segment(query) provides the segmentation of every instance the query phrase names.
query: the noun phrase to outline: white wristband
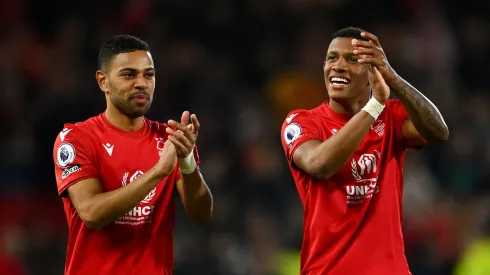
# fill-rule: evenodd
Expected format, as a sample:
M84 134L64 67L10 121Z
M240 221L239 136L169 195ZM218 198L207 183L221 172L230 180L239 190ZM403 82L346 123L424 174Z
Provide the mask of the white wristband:
M365 111L368 113L376 120L383 110L385 106L377 101L374 97L371 97L367 104L361 109Z
M194 151L191 151L191 152L187 157L178 159L180 170L182 174L189 174L195 171L197 167L197 164L194 157Z

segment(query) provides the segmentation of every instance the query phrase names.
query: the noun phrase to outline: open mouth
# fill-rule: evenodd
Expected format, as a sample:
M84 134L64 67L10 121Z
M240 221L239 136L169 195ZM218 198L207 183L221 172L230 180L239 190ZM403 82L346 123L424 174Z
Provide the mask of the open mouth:
M349 85L350 81L349 79L340 77L332 77L329 79L332 86L332 87L337 88L343 88Z

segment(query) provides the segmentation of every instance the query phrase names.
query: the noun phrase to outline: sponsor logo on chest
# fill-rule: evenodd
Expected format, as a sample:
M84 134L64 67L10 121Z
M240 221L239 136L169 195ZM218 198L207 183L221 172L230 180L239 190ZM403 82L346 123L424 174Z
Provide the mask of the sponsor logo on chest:
M130 211L115 221L115 224L134 226L153 223L155 210L158 207L154 205L157 198L157 186L149 192L141 202ZM132 163L138 167L143 167L146 166L151 167L155 164L162 152L164 147L164 140L160 137L154 137L149 145L150 150L140 150L140 152L149 152L145 155L138 155L138 158L145 162L144 166L139 161L134 158L126 158L127 163ZM121 180L121 186L123 187L130 184L144 174L143 169L136 169L125 173L124 173ZM103 145L109 156L114 156L115 148L124 148L117 145L111 144L108 149L107 143ZM149 160L147 164L145 160Z
M120 224L129 225L133 226L143 224L149 224L153 222L153 214L155 209L155 205L150 205L153 201L157 191L156 187L149 192L149 193L140 203L129 212L115 221L115 224ZM138 170L129 177L130 173L128 171L123 175L122 184L123 187L129 184L145 173L140 170ZM128 182L128 176L129 178L129 183Z
M381 190L379 190L378 181L379 167L381 155L379 150L375 150L373 154L368 153L360 155L358 158L353 157L351 160L350 165L351 174L354 179L354 183L345 185L345 189L347 204L358 204L362 203L367 199L371 198Z

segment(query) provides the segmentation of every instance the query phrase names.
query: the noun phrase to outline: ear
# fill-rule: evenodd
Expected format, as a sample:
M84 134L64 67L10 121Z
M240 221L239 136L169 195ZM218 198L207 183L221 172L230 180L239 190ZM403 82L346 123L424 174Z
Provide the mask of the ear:
M96 73L96 80L98 84L100 89L105 93L109 93L109 89L108 76L106 72L99 70L97 70Z

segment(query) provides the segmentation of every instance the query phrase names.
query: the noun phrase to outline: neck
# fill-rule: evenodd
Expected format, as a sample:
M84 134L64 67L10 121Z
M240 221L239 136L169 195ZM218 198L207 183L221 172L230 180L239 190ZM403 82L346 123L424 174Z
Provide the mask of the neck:
M144 121L144 117L142 116L135 118L130 118L123 114L116 108L112 105L108 103L105 115L106 119L114 126L122 130L131 132L140 130L143 126Z
M366 96L364 96L351 101L345 101L330 99L329 104L330 106L335 112L346 115L353 116L359 112L367 103L369 100L369 94Z

